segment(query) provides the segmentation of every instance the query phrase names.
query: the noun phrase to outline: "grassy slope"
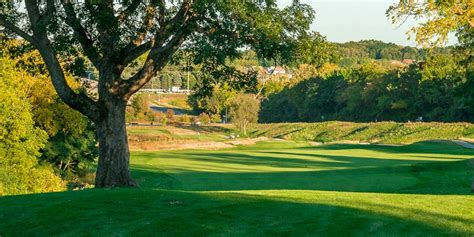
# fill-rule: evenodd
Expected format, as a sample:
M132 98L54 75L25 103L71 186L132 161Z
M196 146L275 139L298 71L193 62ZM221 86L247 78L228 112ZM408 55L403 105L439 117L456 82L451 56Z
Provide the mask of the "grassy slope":
M289 123L267 124L259 124L253 127L252 136L262 136L282 138L292 140L298 140L323 142L354 141L389 144L408 144L421 141L440 139L448 140L466 138L474 139L474 125L469 123L401 123L389 122L367 123L339 122L325 122L321 123Z
M8 197L0 198L0 236L20 235L29 236L59 234L68 236L179 235L195 236L206 235L248 235L297 236L315 234L338 236L354 236L459 235L474 236L474 196L468 193L473 169L469 167L474 151L462 148L449 143L419 143L402 147L365 145L329 145L312 147L305 143L282 142L278 143L261 143L255 146L213 151L193 150L162 152L133 152L132 165L134 176L143 185L141 189L92 190L84 191Z

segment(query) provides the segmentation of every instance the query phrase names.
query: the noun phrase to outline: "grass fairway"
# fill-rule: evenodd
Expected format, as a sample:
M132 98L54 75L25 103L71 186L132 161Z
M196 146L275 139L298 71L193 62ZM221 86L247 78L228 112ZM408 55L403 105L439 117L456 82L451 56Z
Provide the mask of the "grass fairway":
M218 236L304 236L311 235L350 236L474 236L474 195L469 194L474 151L446 142L425 142L402 147L366 145L335 145L311 146L306 143L274 142L222 150L189 150L162 152L136 152L132 154L132 168L134 176L141 185L140 189L90 190L85 191L4 197L0 198L0 236L40 236L53 235L76 236Z

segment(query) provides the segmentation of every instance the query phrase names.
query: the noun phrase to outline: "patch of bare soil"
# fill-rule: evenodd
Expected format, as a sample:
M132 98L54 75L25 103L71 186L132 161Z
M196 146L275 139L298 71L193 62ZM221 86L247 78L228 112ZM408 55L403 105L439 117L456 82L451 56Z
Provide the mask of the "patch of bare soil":
M255 143L262 141L266 141L270 139L266 137L257 137L259 138L247 139L240 139L230 140L225 142L226 144L235 145L252 145L257 144Z
M169 127L165 128L172 134L179 135L196 135L197 133L197 132L190 129L174 127L169 126Z
M134 142L129 144L130 150L133 151L146 151L167 150L171 150L194 149L218 149L234 147L230 144L227 144L222 142L204 141L196 141L180 140L182 141L166 142L152 142L148 141L140 142Z
M171 150L194 149L217 149L230 148L237 145L253 145L260 141L265 141L270 139L263 137L251 139L241 139L231 140L223 142L208 141L186 140L180 140L166 139L160 140L161 138L157 136L145 136L132 136L129 140L129 149L132 151L143 151L166 150Z

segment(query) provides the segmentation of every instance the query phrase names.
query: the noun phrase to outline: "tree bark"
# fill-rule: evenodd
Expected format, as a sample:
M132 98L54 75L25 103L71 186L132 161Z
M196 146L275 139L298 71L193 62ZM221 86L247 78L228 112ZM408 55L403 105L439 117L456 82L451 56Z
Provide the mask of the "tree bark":
M104 103L104 110L99 121L97 123L97 132L99 144L99 160L96 175L96 188L119 187L134 187L138 186L136 182L132 178L129 167L130 152L129 152L125 120L126 100L114 99L110 99Z

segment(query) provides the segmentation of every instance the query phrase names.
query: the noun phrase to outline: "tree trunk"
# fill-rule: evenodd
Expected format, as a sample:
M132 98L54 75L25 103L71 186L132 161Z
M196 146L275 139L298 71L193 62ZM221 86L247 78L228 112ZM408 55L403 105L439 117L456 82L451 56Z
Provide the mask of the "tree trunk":
M125 123L125 119L126 101L117 99L111 100L104 102L104 107L100 119L97 123L97 130L99 145L99 159L95 184L96 188L113 187L121 187L125 186L132 187L136 187L137 183L132 179L129 167L129 163L130 155L128 145L127 135Z

